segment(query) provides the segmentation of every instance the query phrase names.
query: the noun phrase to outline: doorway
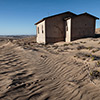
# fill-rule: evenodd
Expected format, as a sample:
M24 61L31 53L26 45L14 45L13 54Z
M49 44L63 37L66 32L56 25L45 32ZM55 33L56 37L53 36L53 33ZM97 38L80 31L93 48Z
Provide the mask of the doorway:
M65 25L65 42L70 42L71 40L71 19L67 19L69 20L66 20Z

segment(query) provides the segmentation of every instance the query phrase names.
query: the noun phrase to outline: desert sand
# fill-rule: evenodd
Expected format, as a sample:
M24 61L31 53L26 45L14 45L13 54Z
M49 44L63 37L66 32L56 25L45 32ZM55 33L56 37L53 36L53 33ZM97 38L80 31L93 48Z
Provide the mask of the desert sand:
M97 34L100 34L100 28L97 28L96 31Z
M100 100L100 38L86 38L77 40L70 43L61 42L53 44L49 44L45 45L36 43L34 37L29 37L31 38L13 39L15 38L11 39L1 38L0 41L0 100Z

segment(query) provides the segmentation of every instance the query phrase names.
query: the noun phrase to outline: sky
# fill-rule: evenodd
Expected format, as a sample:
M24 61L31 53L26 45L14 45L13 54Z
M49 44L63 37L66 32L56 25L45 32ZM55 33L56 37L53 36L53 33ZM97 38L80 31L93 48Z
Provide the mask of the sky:
M76 14L78 14L82 13L87 12L91 14L100 18L100 0L0 0L0 35L35 35L36 33L36 26L34 24L43 18L46 17L57 14L62 13L68 11L70 11ZM100 28L100 20L98 20L96 24L96 28Z

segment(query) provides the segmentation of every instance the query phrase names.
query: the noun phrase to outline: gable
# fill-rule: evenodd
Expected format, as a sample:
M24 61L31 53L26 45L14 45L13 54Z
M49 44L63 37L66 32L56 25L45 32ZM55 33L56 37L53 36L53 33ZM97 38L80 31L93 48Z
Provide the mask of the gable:
M83 13L78 15L77 16L77 17L84 16L90 17L94 19L99 19L99 18L88 13Z

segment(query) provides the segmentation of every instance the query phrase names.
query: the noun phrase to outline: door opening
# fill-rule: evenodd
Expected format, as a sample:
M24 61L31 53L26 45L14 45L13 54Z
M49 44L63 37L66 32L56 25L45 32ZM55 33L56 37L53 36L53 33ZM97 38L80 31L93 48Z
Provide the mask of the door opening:
M65 42L70 42L71 38L71 19L67 19L69 20L66 20L65 29Z

